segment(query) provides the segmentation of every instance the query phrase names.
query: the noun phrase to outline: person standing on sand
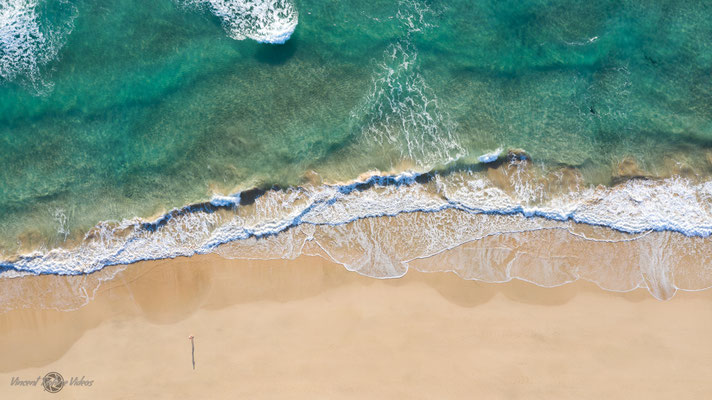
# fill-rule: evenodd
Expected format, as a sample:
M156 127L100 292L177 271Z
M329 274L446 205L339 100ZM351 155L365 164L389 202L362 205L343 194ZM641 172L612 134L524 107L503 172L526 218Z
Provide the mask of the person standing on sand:
M195 336L191 335L187 338L191 341L191 349L192 349L191 353L192 361L192 365L193 369L195 369L195 365L194 350L194 337Z

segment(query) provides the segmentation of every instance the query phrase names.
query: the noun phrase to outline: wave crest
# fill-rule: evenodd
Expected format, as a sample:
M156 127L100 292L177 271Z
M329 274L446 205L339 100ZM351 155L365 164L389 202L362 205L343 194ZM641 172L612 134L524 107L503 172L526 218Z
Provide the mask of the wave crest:
M298 23L298 12L292 3L287 0L189 0L186 4L205 7L212 13L221 19L224 27L230 37L237 40L251 39L263 43L281 44L289 40Z

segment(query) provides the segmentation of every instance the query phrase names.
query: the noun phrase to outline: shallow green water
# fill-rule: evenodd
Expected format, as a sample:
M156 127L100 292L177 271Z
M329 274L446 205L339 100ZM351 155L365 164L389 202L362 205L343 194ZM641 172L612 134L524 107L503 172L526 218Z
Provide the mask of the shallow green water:
M390 170L408 159L424 170L452 162L475 163L480 155L501 148L522 148L538 163L579 166L590 183L609 183L612 168L624 157L634 155L642 167L654 173L665 168L664 157L697 166L712 143L712 6L708 2L532 1L295 1L299 24L289 40L281 45L234 39L208 7L189 6L172 0L56 1L0 0L0 55L2 59L0 98L0 248L11 253L25 232L35 232L52 247L101 221L152 215L158 211L210 198L214 190L303 183L305 171L314 170L327 179L350 179L370 169ZM17 49L17 32L37 24L46 44ZM34 18L17 18L17 9L34 10ZM56 57L43 61L42 54L56 51Z

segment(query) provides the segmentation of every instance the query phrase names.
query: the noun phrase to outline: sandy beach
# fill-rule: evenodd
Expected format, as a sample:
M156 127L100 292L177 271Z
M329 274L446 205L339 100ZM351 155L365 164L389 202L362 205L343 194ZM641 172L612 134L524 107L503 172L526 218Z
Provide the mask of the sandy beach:
M496 285L463 280L451 273L426 273L411 271L401 279L379 280L358 275L319 257L301 257L296 260L240 261L211 255L133 264L99 289L93 302L73 312L25 308L0 314L0 397L18 399L42 397L75 399L176 398L353 398L624 399L703 399L712 389L712 348L707 344L712 333L712 291L680 292L666 303L655 299L645 290L617 294L582 281L555 288L543 288L519 281ZM58 394L43 393L42 387L11 385L13 378L33 381L51 371L59 372L68 382ZM195 335L195 371L192 367L189 335ZM42 285L57 277L27 277Z
M712 397L712 1L616 0L583 2L471 0L328 1L324 0L0 0L0 399L223 399L704 400Z

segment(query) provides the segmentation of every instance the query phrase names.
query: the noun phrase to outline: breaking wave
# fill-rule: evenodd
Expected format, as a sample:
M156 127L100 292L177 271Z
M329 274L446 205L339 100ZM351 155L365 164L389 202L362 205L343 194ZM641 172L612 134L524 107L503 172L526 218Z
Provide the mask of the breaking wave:
M142 260L159 259L214 252L233 258L293 258L303 254L320 254L368 277L388 278L403 276L411 263L424 270L423 261L435 256L444 259L427 264L431 268L455 271L465 278L499 282L519 278L550 287L584 277L612 290L628 290L647 286L657 298L668 298L679 288L692 290L712 286L712 273L706 270L712 258L709 237L712 233L712 182L695 183L679 177L660 180L634 179L612 187L601 186L560 192L535 187L548 184L526 176L527 161L514 159L495 168L419 174L410 172L386 176L376 174L357 182L248 191L232 196L215 196L212 201L173 210L155 221L135 219L97 224L78 245L17 256L0 264L0 277L15 277L30 274L83 275L111 265L124 265ZM672 278L678 256L692 261L696 273L685 272L689 284L681 286ZM543 231L559 239L542 241L511 239L512 235L524 235ZM527 268L518 265L524 254L537 253L540 261ZM506 185L490 180L493 170L508 171ZM484 244L503 237L511 237L500 244L472 249L472 243ZM594 245L597 250L573 251L577 241ZM667 251L661 237L685 251ZM623 245L611 253L610 246L635 241L637 246ZM500 265L493 271L484 260Z
M224 27L230 37L236 40L250 39L264 43L282 44L289 40L298 23L298 12L292 3L287 0L186 0L185 5L203 7L221 19Z

